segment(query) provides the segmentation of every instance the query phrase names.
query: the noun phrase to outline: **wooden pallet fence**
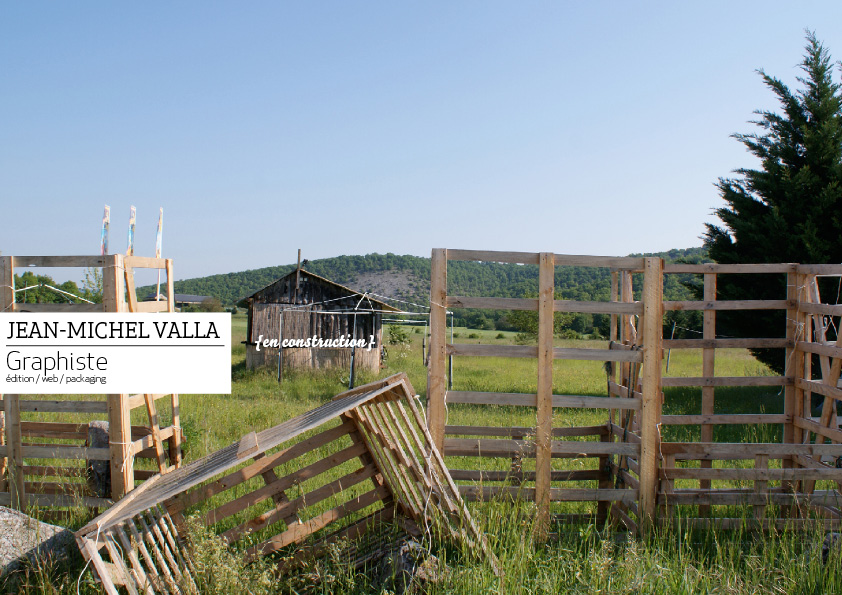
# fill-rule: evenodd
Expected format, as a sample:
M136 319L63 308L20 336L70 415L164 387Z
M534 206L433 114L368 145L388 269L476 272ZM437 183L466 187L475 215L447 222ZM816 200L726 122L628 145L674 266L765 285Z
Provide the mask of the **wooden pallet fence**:
M193 583L190 551L183 546L190 517L207 526L229 544L240 544L248 559L282 553L281 568L322 555L330 544L346 537L352 541L365 537L382 550L383 541L397 527L402 533L424 538L428 531L462 545L488 561L497 573L497 562L469 512L432 439L414 391L404 373L345 392L319 408L261 432L249 434L236 443L164 475L155 476L76 533L76 541L107 593L117 593L117 586L124 585L129 592L159 592L164 585L169 592L182 592ZM375 557L377 548L357 546L352 562L357 566ZM117 539L122 547L109 547L109 539Z
M179 400L178 394L156 395L110 395L100 398L52 398L48 395L26 396L7 394L1 395L3 420L0 444L0 505L23 509L30 506L66 508L81 505L97 508L107 507L134 488L136 479L147 479L151 472L135 470L135 458L155 458L159 473L180 466L182 457ZM174 312L172 260L118 255L98 256L0 256L0 310L24 314L30 312ZM103 278L102 304L45 303L35 304L17 302L14 289L14 271L26 267L76 267L101 269ZM166 271L167 300L158 302L138 302L133 271L139 267ZM108 461L110 468L110 494L96 494L86 481L86 461ZM110 437L107 448L88 446L88 423L95 420L108 421ZM131 426L131 410L145 407L150 421L147 426ZM165 398L171 425L160 427L157 401Z
M437 445L446 456L476 461L475 467L452 470L464 497L473 501L508 495L536 501L538 513L538 537L547 536L553 502L597 501L596 518L607 519L610 503L615 503L622 516L617 518L631 528L637 528L640 462L644 458L643 480L652 492L645 504L653 509L657 476L657 438L642 440L637 429L618 434L613 430L627 420L643 418L646 426L656 423L658 411L644 402L659 400L661 294L660 259L581 256L550 253L528 253L435 249L432 253L431 299L431 355L428 376L428 425ZM538 311L538 341L536 346L506 346L448 343L445 322L447 309L480 308ZM447 262L468 260L515 263L538 266L538 298L528 299L447 295ZM445 362L448 356L533 358L537 360L536 393L493 393L447 390ZM645 366L652 391L644 385L630 393L618 378L609 378L610 393L605 396L553 394L553 360L580 360L611 364L612 369L640 374ZM612 315L612 329L621 319L624 348L603 349L553 347L553 320L555 312L576 312ZM625 285L607 302L556 300L554 294L554 274L558 266L604 267L614 271L614 286ZM521 406L535 408L535 426L524 428L504 428L453 426L445 423L445 408L460 404ZM554 417L565 408L605 408L609 423L589 428L554 427ZM632 327L640 321L651 321L652 350L633 349ZM632 299L631 282L633 274L642 275L648 291L657 297L647 316L645 302ZM564 461L583 458L596 459L595 468L584 471L565 467ZM504 458L511 461L509 471L483 469L483 460ZM565 482L590 482L593 487L557 487ZM523 460L534 459L534 471L523 471Z

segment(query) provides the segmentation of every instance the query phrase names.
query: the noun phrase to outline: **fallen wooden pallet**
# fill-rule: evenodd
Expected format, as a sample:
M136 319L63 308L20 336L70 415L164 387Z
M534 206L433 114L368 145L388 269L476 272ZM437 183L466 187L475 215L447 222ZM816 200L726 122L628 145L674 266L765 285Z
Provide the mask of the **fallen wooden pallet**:
M153 477L75 534L78 546L108 593L118 593L117 586L123 585L129 593L175 593L196 591L189 549L184 544L186 514L192 514L231 545L247 538L246 557L251 559L284 551L284 568L288 568L291 554L293 562L320 556L330 544L340 539L356 539L380 525L397 523L406 531L417 535L428 532L460 544L489 560L496 574L499 568L483 534L478 530L431 437L409 381L403 373L340 394L333 401L272 428L245 436L238 442L168 474ZM368 558L363 551L354 562L362 563Z

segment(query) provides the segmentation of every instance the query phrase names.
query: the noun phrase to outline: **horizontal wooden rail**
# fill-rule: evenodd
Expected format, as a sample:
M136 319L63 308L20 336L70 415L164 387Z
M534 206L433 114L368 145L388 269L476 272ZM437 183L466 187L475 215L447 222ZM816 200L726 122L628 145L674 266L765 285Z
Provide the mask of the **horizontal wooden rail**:
M447 296L447 306L454 308L537 311L537 299L454 296ZM595 314L642 314L643 306L640 302L627 303L623 302L579 301L572 300L554 300L554 312L590 313Z
M445 351L449 355L462 356L491 357L536 358L538 351L536 346L502 345L466 344L448 344ZM641 351L627 351L603 349L571 348L561 348L557 347L552 350L554 359L597 361L631 362L636 363L642 362L643 356Z
M723 493L717 489L707 492L683 493L679 491L667 494L660 493L657 499L676 505L716 505L723 506L776 504L777 505L807 504L812 506L819 505L839 505L842 501L838 493L829 493L817 492L811 495L788 493L759 493L753 492L731 493Z
M53 268L70 267L86 267L95 268L104 266L109 258L108 256L89 256L84 255L80 256L12 256L12 264L14 268L33 267L49 267Z
M20 400L20 412L38 412L61 413L108 413L107 401L73 401L69 400L65 401L45 400Z
M554 488L553 488L550 491L550 500L556 502L622 502L628 504L634 503L638 496L637 490L623 489ZM501 495L506 495L513 498L528 501L535 501L535 488L507 486L481 486L459 485L459 492L464 499L470 501L482 501L489 500Z
M522 437L534 435L537 429L533 427L509 427L487 426L445 425L445 434L456 435L499 436L507 437L518 436ZM556 437L587 436L603 436L608 434L608 428L604 425L591 426L553 428L552 435Z
M128 405L129 409L134 409L140 407L145 406L144 394L136 394L128 397ZM153 394L153 400L156 401L162 398L170 396L169 394Z
M55 445L57 446L23 446L21 450L24 458L63 459L110 460L110 449L78 446ZM7 446L2 446L2 456L6 456L6 452Z
M813 432L819 435L837 442L842 442L842 431L836 428L832 428L824 426L812 420L801 417L795 417L794 421L795 427Z
M164 312L168 311L168 305L166 301L151 301L147 302L137 302L137 312L142 313L153 313Z
M820 394L824 396L839 400L842 400L842 389L825 384L821 381L817 380L807 380L799 377L795 383L797 388L814 393Z
M703 414L701 415L663 415L660 422L664 425L689 425L712 424L721 425L744 424L774 424L787 423L790 421L790 417L784 414Z
M519 264L538 264L539 254L530 252L492 251L449 249L446 252L447 260L454 261L497 262ZM553 259L556 266L575 266L613 268L639 271L643 269L643 258L556 254Z
M661 454L674 454L678 459L685 455L694 455L687 458L697 459L709 457L713 459L721 459L738 458L731 455L752 456L763 454L772 458L779 458L794 455L821 456L842 456L842 444L799 444L765 443L727 443L705 442L661 442Z
M124 265L135 268L162 269L166 269L166 264L168 259L151 257L131 256L124 256Z
M826 344L798 341L795 346L799 351L836 358L842 357L842 348L834 346L836 344Z
M744 339L665 339L663 342L664 349L728 349L732 348L741 349L778 348L790 348L794 346L793 342L784 338L748 338Z
M536 406L536 395L525 393L503 393L460 391L448 391L446 398L448 404L508 405L513 406ZM639 410L641 405L640 398L616 398L570 395L552 395L552 404L553 408L590 408L613 409L630 409Z
M94 312L104 312L103 304L74 303L14 303L12 310L16 312L45 313L71 313Z
M535 456L535 442L523 440L446 438L444 442L445 455L452 456L470 456L501 457L522 456L531 458ZM593 456L618 455L637 455L640 449L639 445L615 442L556 441L552 441L551 450L553 458L575 458Z
M662 468L661 477L668 480L679 479L738 480L753 481L814 480L831 480L842 481L842 469L829 467L825 468L740 468Z
M775 310L793 308L797 305L795 300L750 300L720 301L687 301L663 301L663 307L665 311L732 311L755 310Z
M536 475L535 471L502 471L472 470L450 469L450 475L454 481L469 481L482 482L486 481L499 482L515 480L520 481L535 481ZM579 470L575 471L551 471L551 481L591 481L604 479L605 474L598 470Z
M625 399L625 398L629 398L629 387L621 385L609 380L608 385L609 394ZM632 391L632 396L639 399L643 394L637 391ZM623 408L622 405L612 405L611 408Z
M754 377L664 377L662 380L662 387L678 387L699 386L728 387L726 386L738 387L761 386L785 386L793 384L792 379L784 376L758 376Z
M799 274L816 275L826 275L833 276L842 275L842 265L838 264L800 264L795 268Z
M113 501L109 499L86 496L55 494L24 494L24 498L26 506L57 507L72 507L85 506L91 508L108 508L113 505ZM0 495L0 505L9 507L12 506L11 498L9 492L2 492Z
M88 436L88 424L49 422L22 421L20 424L21 428L21 436L26 437L44 437L48 438L86 440Z
M838 316L842 315L842 304L829 304L817 303L799 302L798 307L801 311L809 314L833 316Z
M714 263L696 264L686 264L675 263L671 264L665 264L663 270L664 274L698 274L711 273L734 274L744 274L757 273L761 274L772 273L790 273L796 271L796 264L785 263L759 264L718 264Z

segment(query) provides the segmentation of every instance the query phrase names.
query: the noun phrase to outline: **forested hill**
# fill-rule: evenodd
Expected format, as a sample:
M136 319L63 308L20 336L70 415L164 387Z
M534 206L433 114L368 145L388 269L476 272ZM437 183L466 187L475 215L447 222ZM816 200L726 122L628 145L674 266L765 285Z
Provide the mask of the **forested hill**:
M336 257L311 261L304 265L305 269L339 283L360 290L425 304L429 296L430 258L405 255L401 256L388 253ZM448 287L451 294L505 297L520 297L537 294L538 266L453 261L448 264ZM295 269L295 265L291 264L178 281L174 282L177 293L207 295L217 297L223 305L230 306ZM607 300L610 292L610 276L607 269L579 267L556 267L556 291L563 299L596 300ZM693 263L710 262L702 248L689 248L645 255L662 257L668 262L680 261ZM690 295L674 275L667 277L665 292L668 299L679 299ZM139 288L139 296L149 292L150 288Z

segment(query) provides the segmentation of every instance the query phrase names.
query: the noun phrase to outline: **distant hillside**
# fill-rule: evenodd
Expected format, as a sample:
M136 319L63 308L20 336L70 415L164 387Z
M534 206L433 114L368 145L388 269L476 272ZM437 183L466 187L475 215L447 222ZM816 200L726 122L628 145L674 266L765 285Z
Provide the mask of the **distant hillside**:
M387 253L336 257L311 261L305 266L307 270L360 291L365 291L426 305L429 296L430 258ZM453 261L448 266L448 285L451 294L507 297L520 297L537 294L538 266ZM175 281L175 290L180 293L216 296L224 305L229 306L294 270L295 265L291 264L179 281ZM556 272L556 288L564 299L607 300L610 292L610 275L608 270L579 267L559 267ZM663 257L668 263L677 261L695 263L710 262L703 248L689 248L645 255ZM665 288L665 294L670 299L681 299L689 297L689 291L676 276L669 276ZM466 323L483 324L474 319L481 316L487 318L494 327L505 328L504 313L474 313L466 312L462 321ZM150 291L150 287L138 289L140 296Z

